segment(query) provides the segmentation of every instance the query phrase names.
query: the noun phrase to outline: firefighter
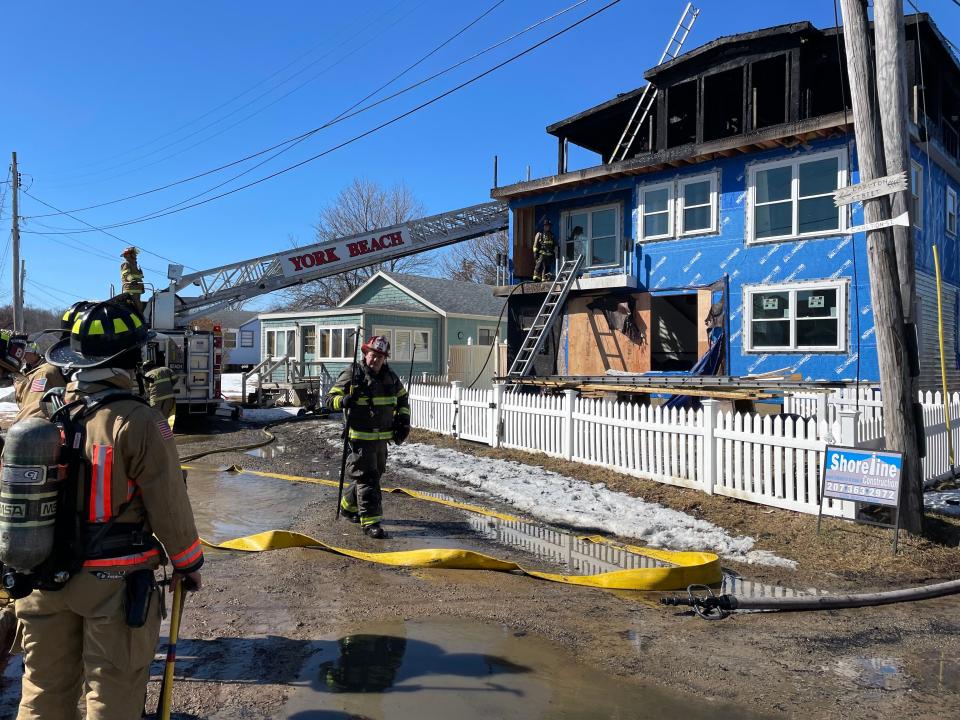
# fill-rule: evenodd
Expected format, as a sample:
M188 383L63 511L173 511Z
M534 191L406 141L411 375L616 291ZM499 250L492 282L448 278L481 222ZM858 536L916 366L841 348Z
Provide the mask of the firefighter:
M83 400L94 405L80 420L85 429L83 448L85 470L77 480L82 495L77 504L83 510L75 523L84 542L82 564L58 590L38 589L16 601L16 610L23 627L24 671L18 720L79 720L78 703L83 692L87 720L140 719L161 621L161 598L153 571L168 558L188 589L200 589L203 555L172 434L164 418L131 393L133 375L141 357L142 347L151 336L140 316L113 302L102 302L89 307L74 324L69 339L59 341L47 351L47 361L75 373L67 387L65 401Z
M385 336L373 336L361 346L363 360L342 371L324 402L329 411L345 411L348 450L347 469L351 482L341 500L341 511L350 521L360 523L364 533L373 538L381 539L387 536L382 527L382 505L380 479L385 469L388 442L392 439L399 445L408 437L410 429L410 412L407 393L399 378L386 362L390 352L390 343Z
M176 398L175 389L179 376L168 367L148 362L144 364L143 380L146 386L147 398L150 405L158 410L163 417L167 419L168 424L173 430L176 419Z
M62 369L45 361L25 372L18 380L15 392L15 399L19 407L16 421L31 417L43 417L39 402L42 397L48 390L59 387L65 387L67 383ZM68 339L73 325L79 314L94 304L88 301L79 301L66 310L61 319L61 339Z
M544 219L543 230L535 235L533 246L533 251L535 258L535 263L533 277L533 282L547 281L552 279L552 270L555 260L556 243L551 228L551 223L549 219Z
M121 265L122 292L126 297L126 301L142 315L143 309L141 297L144 292L143 273L138 264L137 258L138 250L132 246L127 248L120 254L124 261Z

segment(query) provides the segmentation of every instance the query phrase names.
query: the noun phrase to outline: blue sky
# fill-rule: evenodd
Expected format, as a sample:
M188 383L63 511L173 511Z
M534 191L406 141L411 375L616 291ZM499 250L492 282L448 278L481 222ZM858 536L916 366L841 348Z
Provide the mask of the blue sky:
M331 120L496 4L496 0L358 0L354 2L214 0L199 2L135 3L107 0L87 2L4 3L5 56L16 64L5 75L0 151L5 167L16 150L24 185L20 214L28 217L52 212L37 200L68 211L172 183L256 152ZM546 125L641 85L643 71L655 64L685 4L680 0L622 0L619 4L498 71L383 130L265 183L184 212L112 230L116 238L97 232L45 236L27 231L83 228L83 223L64 216L28 219L23 226L22 255L27 265L26 304L59 309L77 299L105 297L118 281L119 250L130 243L195 269L209 268L311 242L319 210L356 176L389 185L405 181L431 214L489 200L493 157L498 154L500 184L523 180L528 164L535 178L556 170L556 140L543 131ZM228 189L313 156L442 93L607 4L607 0L589 0L551 22L426 85L317 134L223 189ZM576 2L572 0L505 0L475 25L374 98L381 97L455 63ZM834 24L833 0L804 3L701 0L702 12L684 48L690 49L723 35L805 19L823 28ZM181 202L260 162L259 158L226 171L140 198L74 215L95 227L123 222ZM960 44L960 8L950 0L915 1L951 40ZM167 260L146 254L141 259L149 283L165 286ZM0 273L0 303L9 302L12 281L8 247ZM9 239L10 207L8 185L1 185L3 241ZM596 156L572 149L571 168L596 164Z

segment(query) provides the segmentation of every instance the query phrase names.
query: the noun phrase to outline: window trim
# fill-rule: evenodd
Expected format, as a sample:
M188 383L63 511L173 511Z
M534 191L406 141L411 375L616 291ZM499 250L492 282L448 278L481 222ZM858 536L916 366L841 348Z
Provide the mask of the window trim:
M485 347L489 347L489 345L480 342L480 334L481 330L489 330L495 341L499 340L498 326L494 324L492 325L478 325L476 328L476 336L474 339L476 345L481 345Z
M910 217L911 226L917 229L923 229L924 191L924 170L922 165L914 160L910 160L911 169L909 187L911 195L911 219ZM917 184L916 189L913 182L914 170L916 170ZM913 213L914 198L916 198L917 212ZM914 190L919 190L915 194Z
M255 333L251 330L240 330L239 333L240 348L253 348L255 344ZM247 338L249 338L249 342L245 342Z
M782 283L744 285L742 289L742 322L741 335L743 339L743 353L748 354L769 354L823 353L840 354L849 353L849 279L844 278ZM799 346L796 342L796 292L814 289L833 289L837 291L837 300L838 344L832 347L824 346ZM753 312L752 295L759 292L789 292L791 298L790 331L791 345L776 347L755 347L753 341Z
M388 337L391 345L391 360L399 362L407 362L411 360L409 351L403 355L395 354L395 331L425 332L428 336L428 345L425 349L418 347L414 349L414 362L429 363L433 361L434 339L433 328L427 327L405 326L384 326L373 326L372 335L383 335Z
M223 349L236 349L238 340L238 331L228 329L223 331L222 345ZM232 340L232 345L228 343Z
M675 213L676 181L671 181L639 185L638 193L639 198L638 207L638 222L637 235L640 241L653 241L671 239L675 238ZM668 192L666 213L668 221L667 234L645 235L645 196L647 192L654 192L665 188ZM664 211L657 211L656 214L662 214Z
M623 232L622 201L597 205L573 208L562 211L560 221L561 231L565 233L569 216L577 214L587 214L588 228L584 229L587 236L587 256L584 260L583 270L592 270L623 267ZM614 237L615 243L615 258L612 263L594 264L590 262L593 256L592 214L611 209L615 210L615 233ZM567 239L563 238L563 246L558 246L558 254L566 258L566 247Z
M848 211L843 207L838 208L839 225L836 229L820 230L803 233L799 233L799 165L831 158L836 158L838 162L837 188L844 187L849 184L849 171L846 160L846 151L842 149L831 150L800 155L787 159L758 163L749 166L747 181L747 205L745 239L747 245L787 241L808 238L823 238L846 234L849 226ZM791 167L791 191L792 225L790 234L759 238L755 238L756 200L756 178L758 173L783 167ZM774 202L787 202L783 200Z
M353 358L349 356L353 348L349 345L348 334L356 331L356 325L329 325L315 324L315 347L314 360L320 362L352 362ZM343 334L341 339L343 355L339 356L324 356L320 354L320 335L323 331L327 331L331 332L331 338L333 330L342 330Z
M297 326L293 325L279 325L264 328L263 342L263 346L264 357L277 358L283 357L286 353L282 354L265 355L268 351L269 345L267 338L270 333L274 333L275 341L275 345L274 349L276 350L276 332L282 332L287 333L294 332L294 359L300 359L297 355L299 347L299 335ZM288 344L285 336L285 349Z
M719 171L714 171L709 173L678 178L674 202L676 213L676 221L675 225L677 237L687 237L699 235L714 234L718 232L719 179ZM707 229L684 230L684 189L687 185L704 182L709 180L710 186L710 225ZM702 207L700 204L692 207Z
M958 217L958 198L957 193L953 188L947 187L946 192L945 232L949 235L956 237L957 233ZM950 223L951 211L951 200L952 198L953 220L953 229L951 230Z

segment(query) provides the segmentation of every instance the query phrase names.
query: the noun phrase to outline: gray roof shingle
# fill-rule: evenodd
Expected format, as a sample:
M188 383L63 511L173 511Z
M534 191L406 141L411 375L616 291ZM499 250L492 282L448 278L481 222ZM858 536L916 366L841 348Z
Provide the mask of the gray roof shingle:
M427 301L448 313L472 315L499 316L505 303L504 298L494 296L491 286L469 282L382 271L385 276Z

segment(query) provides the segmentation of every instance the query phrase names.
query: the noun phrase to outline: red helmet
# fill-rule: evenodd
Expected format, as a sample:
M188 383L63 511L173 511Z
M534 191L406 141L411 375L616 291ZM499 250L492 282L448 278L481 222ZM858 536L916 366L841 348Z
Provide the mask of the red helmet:
M361 349L364 353L371 351L384 355L385 357L389 357L390 353L390 344L388 339L383 336L376 335L370 337L367 341L362 344Z

